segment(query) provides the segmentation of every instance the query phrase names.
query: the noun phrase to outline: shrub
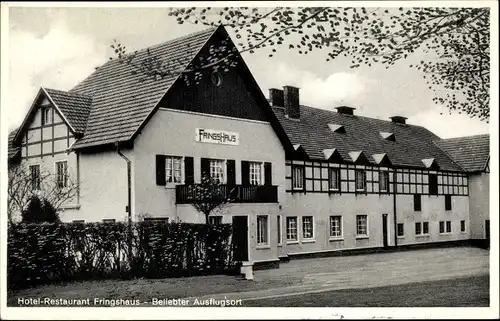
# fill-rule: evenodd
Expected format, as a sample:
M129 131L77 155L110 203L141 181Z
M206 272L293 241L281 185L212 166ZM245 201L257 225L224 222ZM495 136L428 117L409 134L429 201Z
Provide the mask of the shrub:
M44 222L55 223L60 222L59 217L55 208L50 202L45 199L41 200L38 196L33 196L30 200L26 209L22 211L21 215L23 223L40 223Z
M109 223L78 223L10 224L8 228L8 288L13 289L61 281L107 278L128 278L143 277L154 278L186 276L233 272L236 266L232 259L231 244L231 224L215 225L180 223L169 223L158 221L135 222L131 227L131 247L129 252L128 241L128 224L123 222Z

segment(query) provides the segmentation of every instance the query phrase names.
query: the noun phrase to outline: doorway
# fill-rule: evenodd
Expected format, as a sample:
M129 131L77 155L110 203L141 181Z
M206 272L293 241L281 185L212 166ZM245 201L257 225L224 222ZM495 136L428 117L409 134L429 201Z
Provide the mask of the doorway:
M388 247L388 226L387 228L388 222L388 218L387 220L388 214L383 214L382 218L382 222L383 240L383 247L386 248Z
M233 255L234 261L238 262L239 261L243 262L248 260L248 216L232 216L232 235Z

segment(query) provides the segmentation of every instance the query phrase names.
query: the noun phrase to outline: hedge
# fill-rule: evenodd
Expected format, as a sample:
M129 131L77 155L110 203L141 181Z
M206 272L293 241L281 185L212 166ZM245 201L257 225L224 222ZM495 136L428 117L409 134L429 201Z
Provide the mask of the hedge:
M168 223L160 221L146 221L131 224L130 229L127 223L78 223L10 224L8 230L8 247L7 276L9 289L19 289L49 283L91 279L112 278L157 278L232 273L236 271L237 263L233 261L231 241L231 224L212 225L185 223Z

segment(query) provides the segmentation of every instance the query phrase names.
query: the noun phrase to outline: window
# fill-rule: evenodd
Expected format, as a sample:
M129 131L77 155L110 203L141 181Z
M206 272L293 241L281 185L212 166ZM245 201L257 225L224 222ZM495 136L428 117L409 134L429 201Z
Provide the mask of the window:
M415 235L422 235L422 223L420 222L416 222L415 225Z
M314 237L314 226L313 217L311 216L303 216L302 219L302 234L304 239L313 239Z
M102 219L103 223L114 223L117 221L114 219L103 219L103 221Z
M419 194L415 194L414 197L414 211L421 211L421 195Z
M209 216L209 224L212 225L218 225L222 224L222 216Z
M281 215L278 215L277 218L277 230L278 244L282 244L282 234L281 219Z
M286 220L286 237L288 241L296 241L298 240L297 229L297 217L287 217Z
M63 188L67 187L67 178L68 180L67 173L67 161L60 161L55 163L56 167L56 187L59 188Z
M439 224L439 233L442 234L447 233L451 233L451 221L440 221Z
M268 216L264 215L260 215L258 216L257 217L257 244L260 245L267 245L268 243L268 230L269 232L268 225Z
M223 183L224 181L224 161L222 160L212 160L211 158L210 163L210 177L219 183Z
M461 220L460 222L460 226L461 232L465 232L466 230L465 224L465 220Z
M329 189L332 191L339 191L340 189L340 170L337 168L330 168L329 171Z
M338 237L342 237L342 217L340 216L330 216L330 237L334 238Z
M357 236L366 236L368 235L367 224L367 215L357 215L356 218L356 232Z
M181 167L182 161L182 157L169 156L165 156L165 167L166 183L181 183L182 181L182 172Z
M438 191L437 174L430 174L428 175L429 183L429 194L432 195L437 195L438 193Z
M423 234L429 234L429 222L423 222Z
M257 162L250 162L249 164L250 184L251 185L261 185L262 183L262 164Z
M33 190L40 190L40 165L29 165L30 173L31 186Z
M397 226L397 236L400 237L404 236L404 223L398 223Z
M82 224L86 221L84 220L73 220L72 223L78 224Z
M452 206L451 195L445 195L445 210L448 211L452 210Z
M386 171L381 171L379 174L379 180L380 192L388 192L389 186L389 173Z
M41 125L43 126L49 124L50 124L50 108L42 108L41 111L41 117L42 115L41 121Z
M304 189L304 167L302 166L293 166L292 170L293 172L293 183L292 188L295 189Z
M365 171L363 170L356 170L355 173L355 178L356 190L359 191L364 191L366 187L366 180Z

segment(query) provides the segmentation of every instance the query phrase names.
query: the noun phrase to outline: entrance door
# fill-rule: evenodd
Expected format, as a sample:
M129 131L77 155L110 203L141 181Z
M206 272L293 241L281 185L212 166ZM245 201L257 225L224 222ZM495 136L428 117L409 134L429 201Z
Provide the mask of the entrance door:
M232 216L232 231L233 253L233 257L235 261L248 261L248 220L247 216Z
M387 218L388 214L383 214L382 230L383 232L383 244L384 248L388 247L388 230L387 226L388 222Z

